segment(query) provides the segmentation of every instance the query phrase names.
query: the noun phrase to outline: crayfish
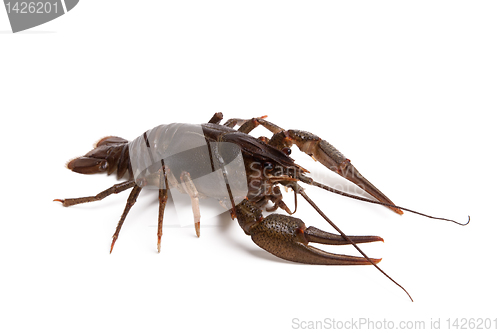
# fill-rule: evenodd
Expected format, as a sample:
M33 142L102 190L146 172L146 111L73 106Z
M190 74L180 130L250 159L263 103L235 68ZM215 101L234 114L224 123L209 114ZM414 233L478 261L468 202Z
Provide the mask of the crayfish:
M163 217L169 189L174 188L190 196L196 234L200 236L200 218L199 199L205 197L215 198L236 219L243 230L261 248L282 259L307 264L332 265L373 265L409 295L407 291L377 266L381 259L370 258L358 247L359 243L382 241L379 236L347 236L331 221L307 195L300 183L319 187L335 193L386 206L398 214L403 214L403 210L433 218L427 215L397 206L370 182L364 178L345 156L328 142L309 132L298 130L285 130L262 117L250 119L230 119L221 126L222 114L217 112L208 123L200 125L184 124L173 124L157 126L130 142L120 137L111 136L101 139L90 152L69 162L66 167L77 173L90 174L105 172L109 175L116 172L118 178L128 178L123 182L119 183L94 196L68 199L55 199L66 207L83 203L101 200L110 195L132 188L125 207L112 238L111 253L125 219L143 188L148 187L158 188L159 206L157 241L158 253L161 248ZM307 176L308 171L294 162L290 156L293 145L328 168L357 185L376 200L369 199L342 192L320 183ZM297 210L297 194L301 195L339 234L330 233L305 224L302 220L290 216ZM352 244L362 256L360 257L330 253L314 247L310 243L337 245ZM280 185L295 192L295 208L293 212L283 201ZM260 124L272 133L272 137L254 137L248 134ZM276 214L263 215L264 207L268 211L283 210L290 215ZM455 222L447 219L435 218Z

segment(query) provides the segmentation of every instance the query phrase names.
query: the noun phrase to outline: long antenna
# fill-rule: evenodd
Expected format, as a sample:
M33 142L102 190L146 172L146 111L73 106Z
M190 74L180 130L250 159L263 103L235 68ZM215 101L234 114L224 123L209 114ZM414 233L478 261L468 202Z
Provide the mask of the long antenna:
M344 196L371 203L393 208L397 208L406 211L432 219L447 221L463 226L469 224L470 220L470 216L468 216L468 221L465 223L460 223L454 220L438 217L436 217L405 208L398 206L377 201L351 194L338 190L323 184L319 183L308 177L301 176L300 180L310 185L316 186L331 192Z

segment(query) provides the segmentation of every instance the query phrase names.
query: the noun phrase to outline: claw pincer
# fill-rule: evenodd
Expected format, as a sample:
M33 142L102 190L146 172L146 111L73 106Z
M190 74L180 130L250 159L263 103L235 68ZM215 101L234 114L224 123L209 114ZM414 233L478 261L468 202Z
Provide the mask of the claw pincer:
M298 146L300 150L306 153L333 171L352 182L381 202L394 206L393 202L369 181L360 174L360 173L341 152L328 142L309 132L296 130L288 130L286 133L288 140ZM401 209L393 207L388 208L401 215L404 213Z
M278 214L271 214L264 218L261 213L261 210L249 201L245 200L236 207L236 214L239 224L258 246L280 258L291 261L309 264L328 265L368 265L373 264L364 257L360 257L330 253L309 245L310 242L334 245L352 244L339 235L329 233L313 227L307 227L302 220L289 216ZM377 236L349 236L354 243L361 243L383 241L383 239ZM371 259L374 263L378 263L382 259Z

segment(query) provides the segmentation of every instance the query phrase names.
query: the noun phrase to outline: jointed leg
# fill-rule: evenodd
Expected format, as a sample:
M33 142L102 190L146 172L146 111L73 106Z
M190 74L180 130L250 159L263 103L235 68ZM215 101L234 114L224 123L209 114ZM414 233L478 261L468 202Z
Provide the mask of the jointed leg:
M188 172L182 172L180 176L180 183L176 178L169 167L165 167L165 171L168 182L168 186L175 188L180 191L179 192L188 194L191 199L192 207L194 218L196 235L199 237L200 235L200 218L201 216L199 206L199 194ZM162 203L161 198L162 194L160 192L160 213L163 217L164 205L162 209ZM158 233L160 242L161 235L159 229ZM166 201L166 196L167 190L165 190L165 203ZM159 224L158 228L160 228L160 219Z
M66 207L78 204L90 202L99 201L103 199L112 194L116 194L121 192L134 186L135 184L134 180L130 180L117 184L116 184L94 196L76 198L64 199L54 199L54 201L58 201L62 203L64 207Z
M128 199L124 210L116 228L116 230L113 236L113 238L111 246L110 253L112 252L114 245L117 239L122 226L127 215L130 210L135 203L139 194L142 189L142 188L136 185L135 185L130 194Z
M221 112L216 112L218 113L215 113L211 119L210 119L208 123L217 124L221 123L220 122L223 118L223 116Z
M240 126L238 131L248 134L259 125L262 125L271 131L271 132L276 133L283 130L283 129L265 120L264 119L268 116L264 116L256 118L248 119L233 118L228 120L224 125L232 128L237 125Z
M199 194L193 182L189 173L187 172L182 172L181 177L180 175L181 181L181 185L185 192L190 196L191 200L192 207L196 234L199 238L200 234L200 219L201 217L199 205Z
M233 118L232 118L228 120L224 123L224 127L225 126L232 128L237 125L240 126L247 121L248 121L247 119Z
M176 189L180 192L182 193L184 190L177 180L170 168L167 166L165 166L165 176L167 180L167 186L168 188L172 187Z
M168 190L166 189L160 189L159 192L159 206L158 225L158 229L157 236L158 238L157 247L159 253L161 249L161 240L162 234L163 220L165 208L167 202L168 196Z
M282 131L284 130L280 127L270 122L265 120L266 116L262 116L264 117L254 118L248 120L242 124L238 131L248 134L249 133L258 126L261 125L273 133L277 133Z

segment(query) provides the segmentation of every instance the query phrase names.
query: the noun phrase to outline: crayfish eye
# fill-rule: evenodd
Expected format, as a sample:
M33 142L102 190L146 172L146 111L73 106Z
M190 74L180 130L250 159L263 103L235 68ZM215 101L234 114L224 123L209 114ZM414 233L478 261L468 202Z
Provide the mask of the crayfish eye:
M290 155L292 151L291 150L289 147L286 147L281 150L281 151L287 155Z
M265 162L263 163L263 167L264 169L268 169L272 170L274 167L272 163L270 162Z

